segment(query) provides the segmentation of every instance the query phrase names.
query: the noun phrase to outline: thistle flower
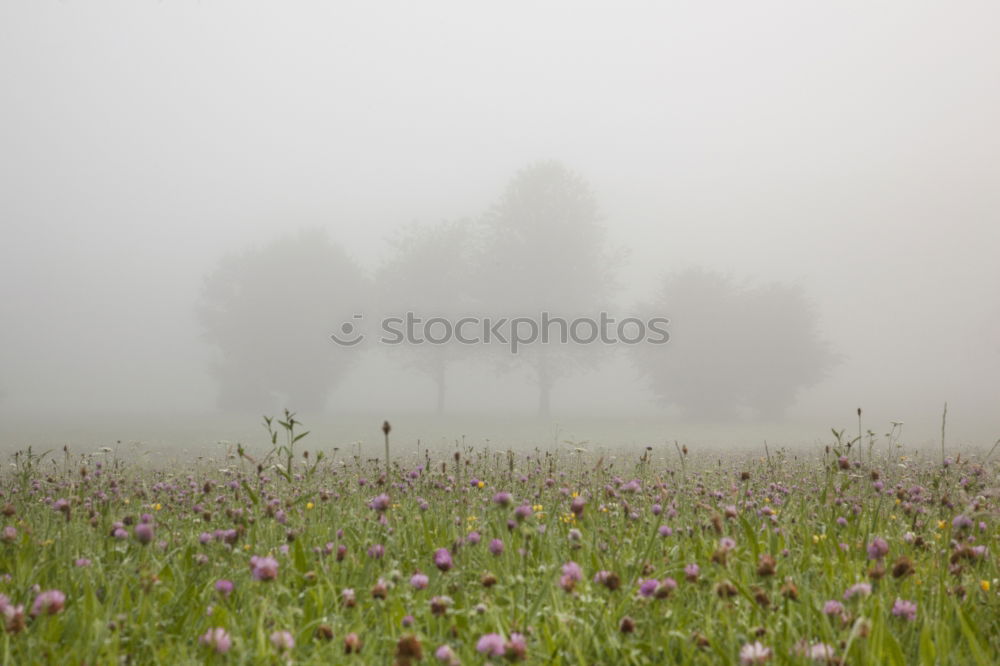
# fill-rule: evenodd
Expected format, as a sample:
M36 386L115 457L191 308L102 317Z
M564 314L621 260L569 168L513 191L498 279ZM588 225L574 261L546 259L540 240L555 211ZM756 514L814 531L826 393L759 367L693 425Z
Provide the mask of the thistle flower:
M866 583L856 583L848 588L843 595L845 600L849 600L855 596L870 596L872 588L870 584Z
M502 554L504 550L504 546L503 541L497 538L490 541L488 548L489 552L495 556L498 556Z
M876 537L867 547L868 558L872 560L881 560L888 553L889 549L888 543L882 537Z
M415 573L410 580L410 584L416 589L420 590L424 589L428 586L429 582L429 578L425 574L419 573Z
M912 621L916 618L917 608L917 604L914 602L897 598L895 601L891 611L893 616L902 617L908 621Z
M295 644L294 638L291 633L285 630L274 631L270 636L270 640L275 649L281 652L291 651L294 648Z
M758 641L746 644L740 649L740 664L743 666L749 666L755 664L761 664L766 662L770 659L772 652L770 648L765 646Z
M452 568L453 562L450 552L445 548L440 548L435 551L434 560L435 565L440 571L445 572Z
M223 654L229 651L232 643L231 639L227 631L223 628L214 628L209 630L204 634L199 637L199 643L212 649L219 654Z
M234 588L232 581L221 579L215 583L215 589L222 597L227 598L230 596Z
M250 566L252 578L259 581L268 581L273 580L277 577L278 569L278 562L274 558L269 556L265 557L253 556L250 561Z
M482 635L476 644L476 650L480 653L489 656L503 656L505 653L505 643L504 639L501 635L494 633Z
M56 588L39 593L34 600L31 611L31 616L35 617L41 614L55 615L64 609L65 601L65 594Z

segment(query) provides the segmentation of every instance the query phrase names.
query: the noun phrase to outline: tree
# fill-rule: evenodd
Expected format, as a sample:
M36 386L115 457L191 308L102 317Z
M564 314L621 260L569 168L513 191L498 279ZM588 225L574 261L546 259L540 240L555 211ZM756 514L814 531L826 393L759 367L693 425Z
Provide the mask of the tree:
M471 311L469 284L471 269L471 228L467 222L445 222L432 226L412 225L400 232L392 242L394 253L375 275L379 304L384 316L403 317L410 311L425 321L432 317L442 317L453 323L457 318ZM402 344L395 348L410 366L430 377L436 385L436 410L439 415L444 411L449 366L468 355L471 349L459 344L453 337L443 344L435 344L425 341L420 344ZM432 337L441 338L444 332L432 326L429 331Z
M580 177L558 162L546 161L523 168L511 180L499 200L484 217L485 240L476 289L481 307L507 317L538 317L542 311L569 321L578 316L594 317L606 306L612 290L616 256L609 250L596 199L589 185ZM549 343L528 345L512 360L509 355L502 368L519 361L532 369L538 390L538 411L543 417L549 414L551 392L556 382L581 368L596 365L603 357L601 343L586 345Z
M689 417L704 420L727 420L748 409L761 419L776 419L793 403L799 390L818 383L837 359L819 336L816 316L801 288L775 283L757 287L736 284L729 276L700 269L691 269L668 277L654 302L640 308L649 315L669 317L671 337L668 345L642 345L631 348L636 366L660 401L681 407Z
M260 411L274 408L275 398L282 398L299 410L321 411L332 388L359 355L357 347L340 347L329 337L361 311L370 287L356 264L320 230L311 229L277 239L264 247L225 258L205 282L198 311L206 340L216 348L217 357L211 368L219 384L219 404L221 408Z

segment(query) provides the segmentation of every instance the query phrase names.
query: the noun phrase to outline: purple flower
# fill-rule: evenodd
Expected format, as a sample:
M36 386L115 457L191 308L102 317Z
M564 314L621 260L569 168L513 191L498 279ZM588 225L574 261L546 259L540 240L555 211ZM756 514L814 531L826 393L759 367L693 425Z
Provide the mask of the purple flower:
M574 515L579 516L584 512L586 501L581 497L577 497L572 500L570 506L570 510Z
M390 507L390 499L389 495L383 493L372 499L369 503L370 508L378 512L384 512Z
M230 596L234 588L234 584L230 580L220 579L215 584L215 589L222 597L227 598Z
M3 530L1 539L6 542L12 542L16 540L18 535L17 529L12 526L6 526Z
M514 512L516 520L523 520L531 516L532 512L532 507L527 504L524 504L517 506Z
M447 645L441 645L435 652L435 658L448 666L456 666L460 663L456 655L451 647Z
M259 581L268 581L273 580L277 577L278 569L278 564L277 560L270 556L264 557L252 556L250 562L250 566L252 578Z
M844 611L844 606L839 601L833 600L827 600L823 607L823 613L827 615L841 615Z
M429 578L424 574L420 573L416 573L411 577L410 582L412 586L416 589L420 590L424 589L428 586L429 582Z
M692 563L685 566L684 571L686 580L690 582L695 582L698 580L700 573L700 568L696 563Z
M666 525L662 525L658 528L658 532L661 537L667 537L672 535L673 529Z
M897 598L895 601L891 612L894 616L901 617L909 621L911 621L915 619L917 611L917 604L914 602Z
M58 613L64 608L65 602L65 594L59 590L54 589L42 592L37 595L32 606L31 613L33 617L43 613L53 615Z
M972 520L963 514L959 514L953 519L952 524L953 528L960 529L971 528L974 524Z
M889 550L888 544L882 537L876 537L867 547L868 558L874 560L879 560L883 559Z
M573 561L567 561L562 567L562 573L569 579L575 581L581 581L583 578L583 574L581 566Z
M856 583L847 589L844 594L844 599L848 600L855 596L869 596L871 593L871 585L867 583Z
M134 530L137 540L143 545L150 543L154 537L154 531L152 525L146 522L142 522L136 526Z
M505 640L501 635L494 633L490 633L482 636L478 641L476 647L477 651L488 656L501 656L505 654Z
M214 628L206 631L206 633L199 637L199 643L211 648L220 654L226 653L231 647L231 638L225 629L221 628Z
M497 557L503 553L504 547L503 541L499 539L494 539L490 541L488 546L489 552Z
M477 531L472 531L467 535L466 539L469 544L474 545L478 544L481 540L481 536Z
M512 503L513 499L511 493L504 491L495 494L493 498L493 502L498 505L506 507Z
M92 564L91 560L86 558L79 558L74 561L74 565L81 568L88 567Z
M281 652L288 651L294 648L295 642L291 632L283 630L273 632L270 636L270 640L275 649Z
M647 579L643 580L641 578L638 592L641 597L652 597L659 585L659 581L655 579Z
M744 644L740 651L740 662L741 666L749 666L753 664L759 664L764 663L769 660L772 654L771 649L763 645L758 640L753 643Z
M385 552L385 547L381 544L376 544L369 547L368 551L368 555L374 559L380 559L384 556Z
M453 561L450 552L445 548L440 548L435 551L434 558L434 562L436 567L443 572L448 571L453 565Z

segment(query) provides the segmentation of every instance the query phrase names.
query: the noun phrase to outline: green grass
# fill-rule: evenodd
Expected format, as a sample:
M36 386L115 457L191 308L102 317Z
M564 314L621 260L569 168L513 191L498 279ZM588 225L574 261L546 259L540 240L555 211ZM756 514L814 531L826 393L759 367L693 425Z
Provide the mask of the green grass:
M0 478L8 531L0 546L0 593L6 596L8 631L3 634L3 663L300 663L392 664L401 637L416 636L427 664L444 644L466 665L487 660L475 648L483 634L524 635L527 662L559 664L738 664L743 647L759 640L772 664L817 663L801 653L819 643L829 645L836 661L851 664L992 664L1000 662L997 466L964 459L949 466L911 459L872 457L840 469L837 448L809 453L769 452L768 458L701 458L695 450L671 467L654 464L642 451L609 459L537 451L529 455L466 449L459 454L395 461L388 480L380 478L384 461L291 458L295 442L291 427L286 444L264 458L243 453L197 466L156 469L100 456L64 454L56 463L22 451ZM639 579L672 577L678 585L666 599L638 594ZM884 575L873 579L866 546L878 536L888 543ZM54 589L65 593L64 608L31 617L38 592ZM253 580L249 558L271 555L279 562L276 580ZM231 636L231 650L219 655L198 638L218 626ZM585 575L568 590L561 586L562 565L577 562ZM134 532L144 513L155 528L152 543L142 545ZM275 631L290 631L297 645L283 653L270 640ZM437 548L450 548L454 567L440 572L432 559ZM917 603L914 620L892 614L896 598ZM871 595L844 600L844 591L858 581L872 584ZM597 571L613 571L622 582L616 590L593 581ZM368 502L382 492L391 497L383 522ZM198 538L218 530L238 530L234 544ZM354 632L363 644L360 654L345 654L344 638ZM777 562L774 576L757 572L760 558L769 553ZM409 580L418 570L430 578L426 589L414 589ZM492 501L496 492L510 491L515 501L505 508ZM895 578L893 568L905 556L914 572ZM587 500L581 517L569 512L574 494ZM495 557L486 547L493 538L503 539L504 553ZM431 612L434 597L449 597L444 614ZM214 588L224 578L235 586L227 599ZM684 579L688 564L701 567L697 582ZM823 613L830 599L843 603L843 613ZM972 528L952 527L959 514L971 518ZM522 501L532 507L523 521L514 516ZM382 559L367 554L376 543L386 548ZM342 603L347 588L355 590L354 606ZM372 598L380 579L386 589L384 599ZM112 536L116 523L124 523L125 539ZM482 535L479 544L468 543L472 530ZM17 626L17 605L23 605L23 626ZM720 597L720 583L736 592ZM724 537L735 544L722 554ZM621 631L626 616L635 628ZM493 657L496 664L519 655Z

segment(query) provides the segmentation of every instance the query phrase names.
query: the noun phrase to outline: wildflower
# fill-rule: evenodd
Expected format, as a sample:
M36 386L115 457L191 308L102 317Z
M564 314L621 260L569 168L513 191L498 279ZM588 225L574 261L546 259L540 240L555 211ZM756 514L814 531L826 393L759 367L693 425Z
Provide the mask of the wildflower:
M973 527L973 521L969 518L963 514L959 514L953 519L952 523L952 527L959 530Z
M770 658L772 654L771 649L765 646L758 641L746 644L740 649L740 665L747 666L754 664L759 664L767 662Z
M472 531L467 535L466 539L469 544L474 545L478 544L481 539L481 535L476 531Z
M295 644L294 638L290 632L283 630L273 632L270 636L270 640L275 649L281 652L289 651L293 649Z
M658 534L662 537L667 537L672 535L673 531L669 526L665 525L661 525L658 529Z
M635 623L633 619L628 616L624 616L621 621L619 628L620 632L624 634L632 633L635 629Z
M387 599L388 586L385 580L380 577L373 586L371 592L373 599Z
M502 554L504 549L504 545L502 540L498 539L492 539L488 546L488 549L491 554L498 556Z
M776 570L776 561L774 557L766 552L760 555L757 571L757 574L761 576L771 576L775 574Z
M894 578L899 578L908 575L913 574L915 570L912 562L907 556L901 556L896 561L892 570L892 574Z
M596 573L592 581L604 585L609 591L615 591L620 585L621 580L617 573L605 570L603 570Z
M482 635L478 641L476 647L477 651L488 656L501 656L505 654L505 641L501 635L494 633Z
M653 596L659 585L659 581L655 579L646 579L644 580L640 579L638 592L640 596L647 598Z
M278 562L271 556L263 557L253 556L250 561L251 574L254 580L263 581L268 581L273 580L277 577L278 569Z
M440 616L446 613L448 608L452 605L453 601L449 596L435 596L430 601L431 614L435 616Z
M888 553L889 549L888 543L880 537L876 537L867 547L868 558L874 560L880 560Z
M18 533L15 527L11 526L5 526L0 537L4 541L9 543L14 541L17 539Z
M154 537L154 531L152 525L146 522L142 522L134 528L134 532L137 539L141 544L145 545L151 542Z
M385 547L381 544L375 544L370 546L367 552L370 557L374 559L380 559L384 556L385 552Z
M572 501L570 505L570 511L577 517L581 516L584 511L585 505L586 503L584 499L580 497L575 497Z
M980 581L980 588L981 588L983 592L989 592L990 588L990 581L984 579Z
M691 563L684 567L685 579L689 582L697 582L700 574L700 568L696 563Z
M435 652L435 658L440 662L448 666L459 666L460 663L455 653L451 647L445 644L440 646Z
M391 501L389 495L383 493L373 498L369 503L370 508L379 513L385 512L390 507Z
M917 604L914 602L897 598L892 608L892 615L911 621L915 619L917 611Z
M856 583L847 589L844 594L844 599L848 600L856 596L870 596L872 588L870 584L866 583Z
M344 646L345 654L359 653L362 647L363 643L356 633L351 632L346 635L344 639Z
M31 611L31 616L34 617L44 613L45 614L54 615L63 610L65 603L65 594L59 590L53 589L42 592L36 596Z
M823 613L830 616L837 615L842 615L844 612L844 606L839 601L833 600L827 600L823 607Z
M83 568L91 566L92 563L90 559L86 558L79 558L74 561L74 565L77 567Z
M450 552L445 548L440 548L435 551L434 560L435 565L440 571L445 572L452 568L453 562Z
M234 588L233 582L223 579L219 579L215 584L215 589L219 594L225 598L228 598L231 594Z
M508 506L513 502L513 498L510 492L502 491L495 494L493 498L493 502L498 505L504 507Z
M423 656L422 647L418 638L413 635L405 635L398 640L395 653L396 659L395 663L401 666L407 665L415 661L420 661Z
M507 658L511 660L522 660L526 657L527 649L526 642L522 634L516 632L512 632L510 638L504 645L504 652Z
M410 580L410 584L416 589L420 590L424 589L428 586L429 582L429 578L425 574L419 573L415 573Z
M677 583L672 577L667 577L661 581L655 590L654 595L657 599L663 599L669 597L672 592L677 588Z
M350 588L344 588L341 593L342 601L345 607L350 608L354 607L356 604L356 595L354 590Z
M214 628L209 630L204 634L199 637L199 643L212 649L219 654L223 654L229 651L232 641L227 631L223 628Z

